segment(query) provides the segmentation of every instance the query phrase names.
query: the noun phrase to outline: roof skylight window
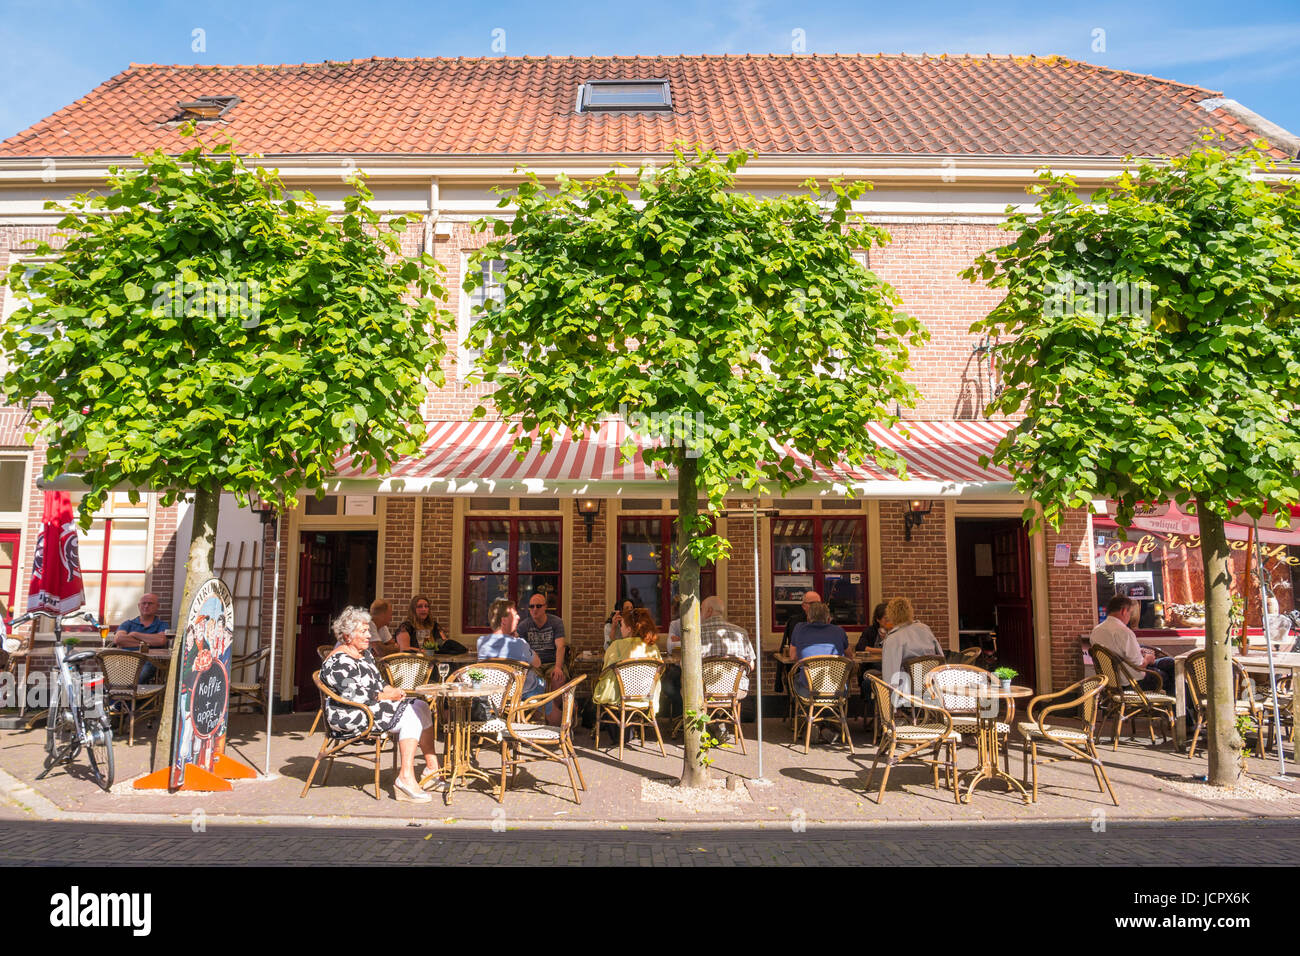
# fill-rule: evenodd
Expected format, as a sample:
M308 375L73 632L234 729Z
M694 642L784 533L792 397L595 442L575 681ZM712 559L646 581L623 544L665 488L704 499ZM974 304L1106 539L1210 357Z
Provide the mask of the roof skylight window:
M583 84L579 92L579 112L621 110L672 110L672 105L668 79L650 79L646 80L593 80Z
M173 121L187 121L191 120L210 121L220 118L240 101L238 96L199 96L192 100L178 102L178 113L173 117Z

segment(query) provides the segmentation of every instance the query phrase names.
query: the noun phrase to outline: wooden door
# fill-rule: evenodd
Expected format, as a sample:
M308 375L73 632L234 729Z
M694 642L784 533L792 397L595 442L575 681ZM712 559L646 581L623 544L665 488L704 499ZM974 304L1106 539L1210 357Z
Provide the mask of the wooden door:
M304 532L300 546L295 682L297 691L293 702L296 711L315 710L319 705L319 695L311 675L320 668L319 645L333 642L329 627L332 610L332 590L334 574L335 544L331 535L318 532Z
M994 589L998 666L1010 666L1019 673L1013 682L1036 689L1036 666L1028 540L1024 525L1018 521L1009 521L993 532Z

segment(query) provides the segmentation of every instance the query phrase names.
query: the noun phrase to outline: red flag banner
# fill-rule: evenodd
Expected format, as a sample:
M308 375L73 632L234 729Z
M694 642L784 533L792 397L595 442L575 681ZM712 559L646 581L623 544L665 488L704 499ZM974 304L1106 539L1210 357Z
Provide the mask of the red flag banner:
M84 593L79 558L77 531L71 499L66 492L45 491L42 529L37 540L27 607L28 611L44 611L50 614L65 615L84 605Z

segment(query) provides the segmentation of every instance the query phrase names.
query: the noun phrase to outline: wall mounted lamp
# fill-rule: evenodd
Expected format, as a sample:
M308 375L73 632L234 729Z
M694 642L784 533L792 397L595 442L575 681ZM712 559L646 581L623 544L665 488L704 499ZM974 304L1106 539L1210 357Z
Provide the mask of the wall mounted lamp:
M904 513L905 527L905 540L910 541L912 537L911 533L913 527L918 527L922 525L924 516L931 513L933 506L933 501L913 500L909 504L909 510Z
M579 512L582 516L586 527L586 540L589 544L592 540L594 520L600 511L601 499L595 498L579 498L577 504Z

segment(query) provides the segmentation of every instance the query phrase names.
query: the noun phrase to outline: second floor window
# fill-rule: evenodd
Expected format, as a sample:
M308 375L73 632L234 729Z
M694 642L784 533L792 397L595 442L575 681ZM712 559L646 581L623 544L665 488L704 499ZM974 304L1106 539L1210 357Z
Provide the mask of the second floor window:
M480 263L479 267L482 283L474 292L465 295L459 325L460 362L462 374L466 374L473 369L475 363L481 351L469 347L467 341L469 332L484 307L490 302L503 303L505 299L504 286L505 261L499 258ZM465 256L465 269L470 268L469 257Z

